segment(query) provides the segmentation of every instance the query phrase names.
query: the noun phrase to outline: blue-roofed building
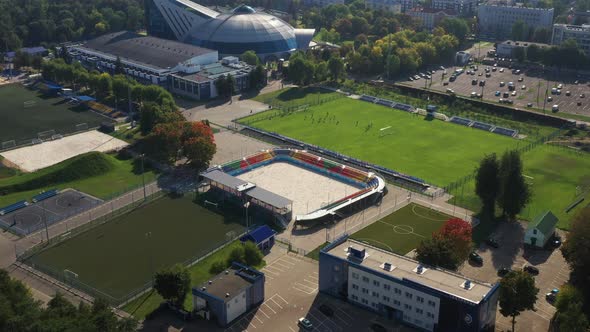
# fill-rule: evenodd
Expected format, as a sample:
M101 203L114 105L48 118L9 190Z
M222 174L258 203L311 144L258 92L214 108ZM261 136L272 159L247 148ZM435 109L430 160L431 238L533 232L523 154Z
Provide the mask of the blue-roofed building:
M25 53L31 56L44 56L48 55L48 51L45 47L39 46L37 47L28 47L22 48L21 47L20 52ZM10 52L6 52L5 57L7 61L12 61L16 55L17 51L8 51Z
M192 292L193 296L194 312L205 319L210 320L214 320L221 326L226 326L255 307L261 304L264 300L264 289L265 277L263 273L247 266L234 262L230 268L198 287L193 288Z
M270 249L274 245L276 232L266 225L262 225L252 230L242 237L241 236L240 240L243 244L247 241L251 241L255 243L260 250L264 252Z

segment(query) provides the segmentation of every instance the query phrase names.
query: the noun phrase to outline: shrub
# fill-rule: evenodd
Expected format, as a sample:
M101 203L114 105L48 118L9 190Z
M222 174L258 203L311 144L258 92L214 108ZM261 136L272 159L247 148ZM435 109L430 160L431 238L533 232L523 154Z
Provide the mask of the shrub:
M221 261L215 261L211 266L209 270L210 274L214 274L215 275L220 273L225 270L227 266L225 262Z
M262 263L263 257L262 253L258 247L256 246L254 242L248 241L244 243L244 256L246 264L250 266L256 266Z
M227 259L227 266L231 266L232 262L238 262L244 264L246 264L245 255L245 251L243 246L238 246L231 251Z

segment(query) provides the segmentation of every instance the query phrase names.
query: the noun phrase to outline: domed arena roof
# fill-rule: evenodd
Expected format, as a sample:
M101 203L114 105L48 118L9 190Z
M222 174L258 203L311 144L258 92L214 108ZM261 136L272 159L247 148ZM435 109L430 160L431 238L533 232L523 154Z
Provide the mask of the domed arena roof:
M218 50L222 54L234 54L238 55L248 50L252 50L259 54L273 54L295 50L297 46L295 29L283 20L271 15L257 12L249 6L243 5L228 13L222 14L195 27L189 35L187 42L195 43L200 46Z

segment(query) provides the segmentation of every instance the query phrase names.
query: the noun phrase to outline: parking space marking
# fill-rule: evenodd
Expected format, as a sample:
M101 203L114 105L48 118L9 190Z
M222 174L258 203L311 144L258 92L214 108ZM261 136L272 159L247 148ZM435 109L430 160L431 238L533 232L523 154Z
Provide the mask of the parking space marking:
M259 307L259 311L263 313L266 317L268 319L270 319L270 316L267 314L266 313L263 309L262 311L262 307Z
M258 320L262 325L263 323L261 319L256 316L258 315L253 315L254 318Z
M287 305L290 303L286 301L283 297L278 294L273 295L276 296L282 300Z
M270 266L267 266L263 269L267 269L278 270L280 272L287 272L279 268L269 265ZM275 272L275 273L279 274L276 272Z
M291 262L287 260L286 261L283 257L281 258L277 261L281 261L280 262L292 265L295 265L295 263Z
M297 282L296 282L293 284L299 286L303 288L307 288L311 290L313 290L317 289L317 288L310 286Z
M270 271L272 270L268 270L266 266L265 268L261 269L266 273L269 273L275 276L279 276L280 274L281 273Z
M287 265L284 263L279 261L275 261L275 262L270 265L274 265L273 266L277 265L281 268L285 269L289 269L293 267L288 265Z
M295 330L290 326L289 325L289 329L294 332L296 332L296 330Z
M274 303L282 310L284 308L276 302L273 298L272 296L269 300L270 300Z
M313 281L315 280L308 280L305 278L304 277L303 282L304 282L312 284L314 286L316 286L318 282L317 280Z
M268 302L266 301L262 303L264 304L262 305L266 305L266 307L270 309L274 314L277 314L277 312L265 302Z
M343 313L345 315L352 320L353 320L353 317L351 316L343 310L337 306L336 305L336 309Z

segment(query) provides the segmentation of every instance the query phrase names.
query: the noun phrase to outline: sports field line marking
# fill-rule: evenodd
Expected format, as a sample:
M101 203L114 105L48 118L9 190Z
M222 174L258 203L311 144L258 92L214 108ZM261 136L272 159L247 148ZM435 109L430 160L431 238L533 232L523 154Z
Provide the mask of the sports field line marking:
M429 209L420 205L413 205L412 207L412 211L415 215L419 217L427 220L439 222L443 222L446 221L446 218L441 220L442 219L436 219L431 217L425 216L417 212L416 213L416 208L419 207L423 209L431 210L433 209ZM439 211L434 210L437 212Z
M362 241L368 241L366 240L378 243L383 245L387 247L392 252L394 252L394 250L388 245L379 241L368 238L357 238L357 240Z

